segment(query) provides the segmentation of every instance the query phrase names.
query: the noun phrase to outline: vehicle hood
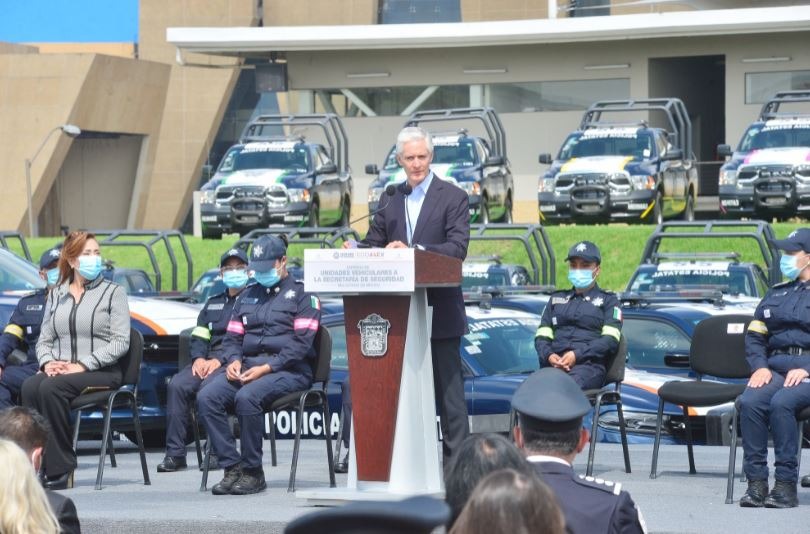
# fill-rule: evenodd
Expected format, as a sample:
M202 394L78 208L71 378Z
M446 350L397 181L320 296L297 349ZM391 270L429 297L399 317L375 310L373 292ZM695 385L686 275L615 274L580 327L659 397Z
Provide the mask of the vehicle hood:
M130 296L128 300L131 318L133 323L139 323L143 328L142 332L153 333L157 335L177 335L183 330L196 325L198 316L202 306L160 299Z
M650 161L646 160L635 160L631 157L625 156L590 156L588 157L573 158L569 160L556 162L545 175L547 177L552 177L560 173L565 174L590 173L616 173L624 171L631 175L643 175L652 174L654 170Z
M733 170L738 168L743 165L795 165L810 164L810 148L806 147L785 147L781 148L772 148L755 150L747 153L741 153L735 152L732 158L723 165L723 170Z
M306 174L298 170L276 169L247 169L225 174L216 174L203 189L214 189L220 186L268 186L272 184L281 184L288 185L293 181Z

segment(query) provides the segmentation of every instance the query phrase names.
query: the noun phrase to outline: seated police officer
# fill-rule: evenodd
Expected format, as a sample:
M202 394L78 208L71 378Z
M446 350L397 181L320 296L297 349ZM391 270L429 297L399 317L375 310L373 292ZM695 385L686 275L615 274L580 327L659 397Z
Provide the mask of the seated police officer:
M192 362L173 377L168 386L166 445L166 456L157 468L157 472L172 472L186 467L186 437L189 424L189 404L201 388L210 383L215 376L224 371L224 366L227 362L227 356L223 350L223 343L236 299L249 280L247 270L248 258L243 250L235 248L223 254L220 261L220 271L226 290L209 298L198 317L197 326L191 331L190 354ZM209 458L209 468L214 468L212 464L213 458Z
M748 386L739 399L742 442L744 454L743 466L748 482L748 489L740 501L740 506L751 507L787 508L798 506L797 494L799 438L795 413L810 405L810 285L810 229L804 228L791 232L786 240L774 240L774 245L784 252L780 262L781 271L789 281L773 286L762 299L748 328L745 340L747 360L752 370ZM769 494L767 456L769 429L773 439L775 460L775 484Z
M606 372L606 359L617 351L621 335L622 317L619 301L613 293L600 289L595 280L601 272L601 256L598 247L589 241L583 241L572 246L566 259L569 264L568 280L573 284L573 288L552 293L544 310L534 341L541 367L553 367L567 372L582 389L600 388L604 383Z
M60 249L56 247L45 251L39 261L39 276L47 282L47 287L36 291L20 299L0 338L0 409L16 405L22 384L27 378L36 374L39 369L35 348L40 332L40 327L44 313L44 306L49 288L56 284L59 274L57 266L60 255ZM27 357L24 362L17 362L13 365L10 356L12 352L19 349L27 353Z
M304 292L303 283L294 280L286 271L286 241L278 236L266 235L256 240L252 248L249 267L257 283L247 287L237 299L223 344L223 353L229 358L226 372L218 375L197 396L198 409L220 463L225 470L223 479L211 489L213 494L252 494L264 490L266 485L262 464L264 408L283 395L307 388L311 385L313 374L312 366L315 354L313 343L320 324L320 303L316 297ZM229 409L236 412L240 429L241 454L238 450L226 416Z
M571 533L633 533L646 532L646 527L640 511L626 491L621 490L621 484L575 474L572 468L573 460L589 441L589 432L582 427L583 416L592 411L592 407L577 383L571 379L571 375L554 368L544 368L530 375L515 392L511 406L518 414L518 425L514 430L515 442L555 494L565 516L567 530Z

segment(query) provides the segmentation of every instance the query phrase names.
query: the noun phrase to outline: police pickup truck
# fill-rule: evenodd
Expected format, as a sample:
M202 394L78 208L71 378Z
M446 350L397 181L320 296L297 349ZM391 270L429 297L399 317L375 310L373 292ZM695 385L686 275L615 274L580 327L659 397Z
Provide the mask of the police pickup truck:
M297 226L346 225L350 218L352 180L348 162L348 146L342 124L336 115L320 115L279 116L271 115L259 117L248 125L240 142L229 149L212 177L201 189L200 209L203 238L219 238L224 233L236 232L243 234L255 228L265 228L271 225ZM317 126L325 133L326 145L308 141L305 137L297 135L274 135L283 128Z
M803 113L780 111L781 105L810 102L810 91L788 91L778 93L763 105L759 118L749 126L734 152L727 144L718 145L718 155L731 158L720 168L719 183L720 212L728 217L773 216L789 217L810 212L810 113Z
M487 138L471 134L465 129L450 131L432 131L434 154L431 168L438 177L456 184L468 193L471 222L485 224L494 221L512 223L512 215L514 188L511 170L506 156L505 133L499 118L492 108L453 108L455 109L420 111L411 115L405 126L422 126L427 122L470 121L481 121L487 134ZM377 175L370 185L368 195L369 213L374 211L387 184L405 181L406 177L396 158L396 147L392 147L381 170L374 164L365 165L366 174Z
M692 130L687 111L682 101L674 98L661 99L595 102L584 114L579 129L567 137L555 159L549 154L540 154L539 163L552 166L540 177L538 192L540 221L544 223L557 222L622 220L661 223L665 217L681 215L685 220L693 220L698 184L698 173L692 148ZM635 122L611 122L602 119L604 113L633 113ZM648 125L647 116L652 113L665 116L666 128Z

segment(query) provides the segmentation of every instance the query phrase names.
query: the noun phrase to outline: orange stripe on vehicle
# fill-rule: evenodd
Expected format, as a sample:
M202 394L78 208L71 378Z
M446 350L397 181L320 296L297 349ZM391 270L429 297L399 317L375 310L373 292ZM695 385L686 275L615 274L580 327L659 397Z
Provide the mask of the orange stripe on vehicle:
M654 387L641 384L637 383L633 383L625 382L625 384L644 390L653 394L657 396L659 391ZM689 416L696 416L698 415L695 409L690 406L687 411Z
M167 335L167 331L162 327L153 321L135 312L130 311L131 317L153 329L156 335Z

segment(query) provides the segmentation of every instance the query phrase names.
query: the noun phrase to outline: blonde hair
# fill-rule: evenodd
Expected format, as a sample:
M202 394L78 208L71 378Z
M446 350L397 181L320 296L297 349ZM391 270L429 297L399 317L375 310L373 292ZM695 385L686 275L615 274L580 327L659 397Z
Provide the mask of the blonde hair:
M4 465L0 472L0 519L0 531L4 534L57 534L61 531L59 524L51 508L47 497L25 452L12 441L0 438L0 465Z

